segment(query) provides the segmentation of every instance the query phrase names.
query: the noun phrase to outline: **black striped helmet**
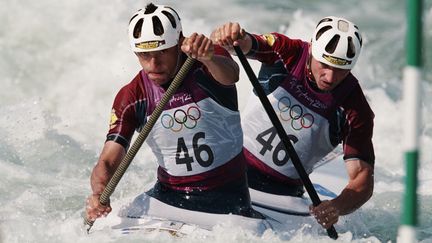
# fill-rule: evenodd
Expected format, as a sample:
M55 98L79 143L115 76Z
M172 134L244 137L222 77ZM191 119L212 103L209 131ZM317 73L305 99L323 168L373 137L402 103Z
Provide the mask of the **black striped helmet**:
M318 24L312 38L312 56L317 60L328 65L338 68L345 69L352 69L354 66L360 54L362 43L362 38L360 33L358 27L351 22L343 18L331 16L322 19Z
M155 5L151 3L147 5L145 9L140 9L134 14L129 23L128 33L132 50L135 52L146 52L162 50L172 47L178 44L178 43L182 29L181 22L179 17L175 10L169 7L161 5Z

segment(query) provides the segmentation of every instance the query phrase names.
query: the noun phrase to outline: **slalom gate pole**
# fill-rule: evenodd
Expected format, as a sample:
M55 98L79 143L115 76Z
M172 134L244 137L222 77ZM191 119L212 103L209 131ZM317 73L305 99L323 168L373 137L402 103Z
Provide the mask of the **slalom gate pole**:
M416 242L416 232L418 211L417 198L417 187L418 181L417 176L419 152L419 128L421 127L420 116L421 87L422 71L422 0L406 0L408 9L407 14L406 54L407 62L403 72L404 92L404 128L405 128L403 137L405 141L404 150L404 157L406 165L405 192L402 208L403 208L401 222L398 231L398 237L397 242L404 243Z

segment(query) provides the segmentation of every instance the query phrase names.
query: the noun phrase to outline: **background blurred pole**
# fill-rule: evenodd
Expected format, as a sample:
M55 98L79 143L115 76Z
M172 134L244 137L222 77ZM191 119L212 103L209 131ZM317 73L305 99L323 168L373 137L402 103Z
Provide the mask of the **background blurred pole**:
M404 156L406 165L405 192L402 208L403 208L401 222L398 233L398 242L402 243L409 242L417 242L416 236L417 218L418 213L417 210L417 175L419 152L419 131L421 126L420 117L421 86L422 72L422 0L407 0L407 34L406 38L407 42L406 49L407 64L403 71L404 93L404 111L403 113L405 118L403 127L405 128L403 138L405 142L404 151Z

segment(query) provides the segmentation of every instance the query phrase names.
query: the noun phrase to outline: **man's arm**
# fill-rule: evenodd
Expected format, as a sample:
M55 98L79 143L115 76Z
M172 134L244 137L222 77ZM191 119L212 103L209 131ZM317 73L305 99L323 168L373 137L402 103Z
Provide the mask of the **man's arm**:
M183 42L181 47L183 52L203 63L207 68L209 72L215 80L224 85L231 85L235 83L239 80L239 68L237 63L233 60L225 56L219 55L215 55L214 47L212 41L208 38L201 34L194 33L189 37L185 38Z
M367 202L372 195L374 184L374 168L370 164L358 159L345 161L349 178L349 182L340 195L333 199L328 201L324 201L316 207L311 207L311 213L324 228L328 228L337 222L340 215L345 215L353 212Z
M229 58L224 56L215 55L209 60L200 60L206 66L208 70L215 80L224 85L232 85L236 83L239 79L239 67L237 63L233 60Z
M360 207L369 200L373 193L374 181L374 171L373 167L369 164L359 159L345 161L349 179L348 185L344 189L339 196L333 199L335 205L338 209L341 215L345 215L351 213Z
M90 195L87 201L87 209L86 207L87 218L93 221L102 216L106 216L111 210L110 205L100 205L99 200L100 196L122 160L126 152L123 146L117 143L112 141L107 141L104 146L98 161L93 170L91 176L91 181L92 195Z
M299 56L307 46L307 43L298 39L294 40L282 34L275 32L262 35L254 34L246 32L238 23L233 23L229 22L217 28L212 32L211 37L213 42L223 47L234 55L233 46L239 46L247 57L269 65L271 65L278 61L283 61L286 68L296 65L298 60Z

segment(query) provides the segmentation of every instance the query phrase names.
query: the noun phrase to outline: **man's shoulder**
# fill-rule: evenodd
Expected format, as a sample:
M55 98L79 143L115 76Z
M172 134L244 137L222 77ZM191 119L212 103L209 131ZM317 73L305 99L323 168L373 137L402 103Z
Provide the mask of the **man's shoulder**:
M356 81L353 85L353 87L346 97L341 105L346 115L351 128L362 130L362 133L365 135L370 133L371 135L373 128L373 122L375 115L364 93L362 88L356 78L355 81ZM354 76L351 77L355 78Z
M130 82L121 87L122 88L118 91L118 95L122 95L135 96L140 94L141 92L142 94L142 86L143 88L142 81L142 76L140 71Z
M143 81L141 72L138 72L132 80L121 88L124 89L130 89L134 90L140 87L141 86Z
M347 87L345 87L345 92L347 92L347 97L346 102L353 102L361 104L365 104L368 105L368 103L365 96L362 88L358 80L354 75L350 73L345 80L343 85Z
M130 82L126 84L118 91L114 101L113 105L116 109L121 110L125 109L131 105L141 101L145 100L145 95L144 95L142 79L141 73L138 73Z
M262 43L266 43L267 45L271 47L272 46L276 44L274 43L280 42L284 44L289 44L289 46L295 45L294 46L304 47L308 45L308 42L305 41L300 39L290 37L284 34L277 32L270 32L272 33L260 34L251 34L253 38L255 38L258 42Z

